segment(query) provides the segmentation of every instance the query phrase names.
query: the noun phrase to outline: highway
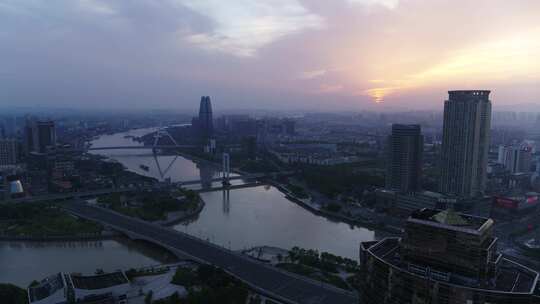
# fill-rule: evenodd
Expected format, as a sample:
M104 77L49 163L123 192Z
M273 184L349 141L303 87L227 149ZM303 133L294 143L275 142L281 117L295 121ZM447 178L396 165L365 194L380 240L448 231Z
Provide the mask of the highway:
M36 196L31 196L19 198L9 199L4 201L0 201L0 203L25 203L42 202L64 200L71 199L77 197L81 198L84 197L94 197L107 194L116 193L121 193L139 191L152 188L148 187L146 188L142 187L132 188L125 187L123 188L108 188L93 190L77 192L58 193L48 194Z
M191 236L184 233L116 213L110 210L87 205L81 202L76 202L64 205L66 210L80 217L99 222L121 232L146 240L181 253L182 255L190 257L197 261L214 265L226 271L251 287L265 295L285 303L312 304L342 304L359 303L357 296L349 292L286 272L257 261L245 256Z

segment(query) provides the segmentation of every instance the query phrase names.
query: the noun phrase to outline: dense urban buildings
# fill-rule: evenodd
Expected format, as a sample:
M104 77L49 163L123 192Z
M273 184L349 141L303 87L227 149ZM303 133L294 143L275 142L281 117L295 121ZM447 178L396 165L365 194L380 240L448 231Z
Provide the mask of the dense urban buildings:
M444 110L443 135L441 158L441 174L439 186L439 190L443 193L460 197L476 197L482 195L485 189L490 138L491 114L491 102L489 98L490 91L484 90L460 90L458 91L449 91L449 99L445 101Z
M402 192L412 192L419 191L421 187L423 141L420 125L410 125L394 124L392 127L392 132L388 139L388 156L386 182L386 189L395 190Z
M0 1L0 304L540 304L540 0L439 1L407 0L230 0L109 1L105 0Z
M445 210L422 209L415 212L408 218L402 238L386 238L380 241L367 242L361 243L360 256L362 276L360 291L363 303L374 304L430 303L435 304L465 303L470 304L501 304L511 303L528 304L539 303L540 296L537 292L539 273L502 256L497 250L498 239L492 235L494 220L457 213L451 209Z
M59 273L48 277L28 288L29 304L48 304L71 303L104 303L102 304L114 303L123 304L128 303L127 296L128 291L131 289L130 282L125 273L121 271L111 273L94 275L95 276L86 276L75 274L71 274Z
M483 213L499 221L520 219L537 213L538 194L527 187L534 183L531 160L537 156L536 140L514 133L497 133L497 143L492 142L489 157L489 171L490 188L483 197L436 192L441 141L441 116L427 115L434 121L415 116L406 119L384 113L368 123L372 115L353 116L308 115L304 117L236 114L219 115L214 120L209 99L205 96L201 101L199 115L193 119L193 125L186 124L193 115L187 113L183 121L177 118L149 120L142 125L148 127L160 125L159 131L135 135L128 132L112 136L115 142L107 142L110 133L126 131L136 126L136 119L119 121L114 127L105 122L78 121L67 124L65 117L51 122L34 120L21 121L20 127L29 131L15 135L15 147L29 138L31 150L1 174L0 196L8 202L39 199L46 196L69 195L74 192L114 189L147 189L151 187L167 191L174 184L168 172L175 170L174 158L162 172L159 161L179 152L204 158L205 162L196 165L204 192L216 186L212 181L219 170L205 163L214 162L226 172L272 172L271 179L292 197L324 214L331 212L332 216L343 217L360 225L367 222L384 228L384 234L398 235L405 228L404 237L362 244L362 262L366 261L358 274L365 275L361 290L364 295L376 294L369 303L425 303L428 298L434 303L483 303L499 303L512 300L518 303L532 303L535 271L504 259L497 250L497 245L509 250L508 231L494 229L493 221L468 214L479 215L478 206L484 208ZM121 164L102 160L86 150L100 134L113 149L136 145L153 152L151 156L138 155L139 163L127 163L128 168L146 175L157 169L162 180L145 180L142 175L128 174ZM64 297L64 290L71 292L70 279L64 276L66 284L46 298ZM136 209L144 202L121 199L118 203ZM231 204L227 189L223 199L223 213L229 214ZM229 183L225 177L222 187L252 187L252 184ZM504 178L509 189L493 186L493 181ZM156 167L144 161L145 157L152 157ZM84 288L76 288L75 292L86 296ZM172 148L151 149L158 144ZM104 289L103 299L111 298ZM352 256L357 256L357 249L352 248ZM50 280L58 282L56 275ZM278 172L288 172L281 177ZM417 211L426 208L432 211Z

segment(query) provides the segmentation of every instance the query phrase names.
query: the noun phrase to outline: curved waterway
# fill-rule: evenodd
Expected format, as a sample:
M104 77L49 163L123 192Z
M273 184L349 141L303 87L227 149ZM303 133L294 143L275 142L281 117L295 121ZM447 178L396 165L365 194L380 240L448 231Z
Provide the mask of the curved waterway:
M354 259L358 258L359 242L376 239L374 231L362 227L354 226L316 215L289 200L277 188L270 186L258 186L227 191L206 192L201 195L206 204L200 214L189 221L176 225L176 229L225 247L235 250L265 245L289 249L294 246L325 251ZM48 243L20 242L0 242L0 282L10 282L25 288L34 278L38 280L60 271L90 274L99 268L108 271L166 263L173 259L170 255L147 244L141 244L123 239L94 242L70 242ZM210 164L199 164L191 160L180 156L166 155L154 157L150 150L97 150L92 153L104 155L121 163L128 169L139 174L161 179L168 178L172 181L207 180L220 175L220 169ZM139 129L126 132L102 136L91 142L94 147L143 145L132 140L131 136L143 136L154 129ZM148 170L141 169L141 165L148 166ZM235 183L243 182L236 179Z
M328 219L314 214L289 200L276 188L269 185L223 191L206 192L201 195L206 204L199 216L187 222L176 225L175 229L210 241L216 244L235 250L265 245L288 249L295 246L329 252L358 260L359 242L373 240L375 236L375 231ZM186 158L171 156L156 156L161 170L172 162L166 176L161 176L155 159L148 150L104 150L95 152L109 157L121 163L131 171L160 179L164 177L176 181L203 179L210 177L218 177L221 172L214 165L200 164ZM124 133L103 136L91 143L93 147L114 146L131 146L137 144L129 136L141 136L151 131L151 129L140 129ZM140 164L148 165L149 171L141 170Z

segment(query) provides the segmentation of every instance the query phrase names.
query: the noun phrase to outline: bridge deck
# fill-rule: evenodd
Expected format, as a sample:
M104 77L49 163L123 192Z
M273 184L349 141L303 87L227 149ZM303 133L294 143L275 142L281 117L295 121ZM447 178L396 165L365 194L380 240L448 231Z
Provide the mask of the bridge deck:
M68 211L85 218L103 223L117 230L152 241L159 245L170 248L201 261L220 267L251 286L268 295L289 303L345 304L358 303L357 297L349 292L291 274L256 261L240 254L180 232L119 214L108 210L79 203L74 203L65 207Z
M154 146L144 145L141 145L137 146L110 146L94 147L90 147L85 150L91 151L104 150L123 150L142 149L165 149L186 148L191 148L198 147L195 145L158 145Z

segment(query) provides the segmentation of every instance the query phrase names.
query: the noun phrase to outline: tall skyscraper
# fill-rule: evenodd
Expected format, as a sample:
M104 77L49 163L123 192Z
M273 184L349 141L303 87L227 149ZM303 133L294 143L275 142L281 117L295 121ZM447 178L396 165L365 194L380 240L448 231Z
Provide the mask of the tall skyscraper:
M27 156L32 152L34 148L34 144L33 142L34 138L33 133L35 120L33 118L27 117L26 118L23 135L24 136L23 141L23 146L25 155Z
M55 125L54 121L38 121L32 118L27 118L26 123L24 130L24 145L25 151L27 155L31 152L45 153L48 147L52 147L56 145L56 134Z
M449 99L445 101L444 112L443 139L441 155L441 174L439 188L441 193L466 198L480 196L485 188L486 180L488 155L490 140L491 110L491 102L489 98L490 90L460 90L458 91L449 91Z
M522 304L540 303L540 296L537 292L538 280L538 272L504 257L497 249L498 239L493 236L493 220L486 218L457 213L450 209L445 211L429 209L415 211L407 220L402 238L385 238L379 241L360 243L360 259L362 278L360 282L361 302L366 304L437 303L505 304L509 303Z
M200 103L198 123L198 127L203 137L208 138L213 135L213 118L211 101L209 96L202 96Z
M0 139L0 167L2 166L13 165L17 163L17 148L18 142L14 139Z
M56 144L56 134L55 125L54 121L37 121L35 124L35 128L33 133L34 139L33 141L34 145L34 151L42 153L45 153L48 147L54 147Z
M392 133L388 139L388 155L386 181L386 188L403 192L413 192L421 190L421 176L422 164L423 142L420 125L410 125L394 124L392 127Z

